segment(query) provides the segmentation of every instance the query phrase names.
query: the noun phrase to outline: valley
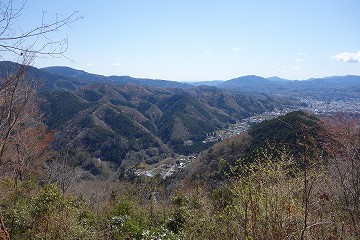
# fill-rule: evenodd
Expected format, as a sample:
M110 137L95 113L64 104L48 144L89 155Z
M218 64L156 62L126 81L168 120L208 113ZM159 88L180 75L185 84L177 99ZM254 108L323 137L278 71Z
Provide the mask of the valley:
M227 128L218 130L207 134L203 143L216 143L241 134L248 131L253 125L282 116L294 111L304 111L321 117L328 116L328 117L338 113L355 114L360 114L360 101L355 100L343 101L322 101L316 100L300 99L300 102L306 104L306 106L301 106L290 108L284 108L281 110L277 110L266 112L249 117L240 120L236 120L236 124L230 124ZM135 168L135 176L144 176L153 177L158 174L164 179L172 176L184 170L193 160L197 158L198 154L186 156L181 155L174 158L169 158L159 161L159 164L142 166L144 169ZM189 145L185 141L183 145Z

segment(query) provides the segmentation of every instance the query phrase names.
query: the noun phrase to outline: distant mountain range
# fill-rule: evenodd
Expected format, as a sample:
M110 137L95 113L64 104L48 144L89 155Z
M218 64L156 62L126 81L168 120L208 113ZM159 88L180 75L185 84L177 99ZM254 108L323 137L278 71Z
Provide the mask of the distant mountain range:
M52 67L48 67L40 69L53 74L60 76L76 79L82 79L87 80L93 82L102 83L125 84L129 83L141 86L146 86L166 88L180 88L187 89L192 87L192 85L186 83L182 83L174 81L149 79L135 78L128 76L111 76L107 77L105 76L87 73L87 72L80 70L73 69L68 67L63 67L56 66Z
M345 76L334 76L322 78L313 78L306 80L289 80L276 77L266 78L253 75L239 77L225 81L215 81L205 82L204 85L214 86L219 88L226 89L233 92L253 92L264 93L272 95L277 95L297 97L311 97L317 99L332 99L345 100L349 98L360 98L360 76L349 75ZM201 82L196 82L195 85L201 85Z
M164 80L147 79L139 78L134 78L127 76L114 76L106 77L101 75L91 74L83 71L65 67L49 67L40 69L59 76L80 80L85 80L93 82L103 83L124 84L129 83L141 86L146 86L166 88L174 88L189 89L193 87L205 85L212 86L234 92L253 92L296 97L305 97L310 96L317 99L328 98L337 99L356 98L360 97L360 76L349 75L345 76L333 76L322 78L313 78L306 80L291 80L275 77L265 78L253 75L245 76L240 77L224 81L220 80L197 82L180 82Z
M106 76L88 73L84 71L74 69L67 67L48 67L40 69L32 67L28 67L27 74L38 80L43 88L52 89L64 89L73 90L86 85L97 83L106 83L118 85L127 84L132 84L140 86L147 86L161 88L168 88L189 89L200 86L207 86L216 87L227 91L241 93L250 93L254 92L287 97L311 97L317 99L337 99L360 98L360 76L349 75L345 76L333 76L321 78L313 78L306 80L289 80L276 77L265 78L253 75L244 76L224 81L220 80L199 82L180 82L165 80L139 78L135 78L128 76ZM0 62L0 76L19 68L16 63L8 62Z

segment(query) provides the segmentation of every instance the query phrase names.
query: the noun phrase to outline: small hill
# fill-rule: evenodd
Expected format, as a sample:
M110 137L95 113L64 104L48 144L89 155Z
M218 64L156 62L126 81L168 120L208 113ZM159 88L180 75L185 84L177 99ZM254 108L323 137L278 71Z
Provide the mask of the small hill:
M249 134L253 139L251 148L254 149L265 146L264 144L266 141L279 143L287 145L295 154L301 150L297 142L303 142L305 138L315 137L320 129L320 123L318 118L311 114L301 111L295 111L271 120L267 120L260 123L254 126L249 132Z
M300 111L295 111L271 120L265 121L253 126L248 132L225 140L216 144L207 150L201 153L199 157L193 161L184 175L188 180L196 178L204 179L221 180L226 178L225 172L229 172L229 166L233 165L240 157L246 161L251 162L259 149L265 149L268 147L279 147L285 146L295 155L302 154L302 147L297 143L304 142L304 136L306 136L307 143L315 144L318 139L318 135L320 128L320 122L318 118L310 114Z

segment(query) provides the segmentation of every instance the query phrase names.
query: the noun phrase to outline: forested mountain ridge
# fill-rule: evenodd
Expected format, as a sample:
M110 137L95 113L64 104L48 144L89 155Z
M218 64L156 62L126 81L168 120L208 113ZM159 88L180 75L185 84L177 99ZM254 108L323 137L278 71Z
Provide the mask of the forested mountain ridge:
M144 162L150 164L158 161L174 153L185 154L197 153L211 145L203 142L207 134L216 130L224 128L229 124L235 122L237 118L250 116L254 113L273 109L277 106L292 104L292 102L259 94L254 96L228 95L221 90L203 89L184 90L172 89L162 89L150 87L144 87L133 85L116 85L100 83L80 88L74 91L48 90L39 92L42 98L41 107L45 114L45 124L57 132L53 146L59 149L64 146L73 150L75 154L84 152L90 156L87 157L113 162L119 165L129 166ZM221 105L211 104L219 98L227 99ZM190 139L191 145L187 143Z

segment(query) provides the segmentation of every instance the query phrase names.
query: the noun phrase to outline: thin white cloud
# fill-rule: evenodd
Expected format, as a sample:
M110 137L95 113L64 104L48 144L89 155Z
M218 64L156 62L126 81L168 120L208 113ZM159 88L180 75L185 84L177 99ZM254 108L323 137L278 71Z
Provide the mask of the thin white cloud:
M349 63L360 63L360 51L356 52L358 53L343 52L335 55L330 58L337 60L338 61Z
M305 60L301 58L298 58L294 61L299 62L303 62Z
M239 52L243 49L239 48L236 47L231 50L234 52Z
M310 54L307 52L300 52L296 54L299 56L307 56Z
M212 51L208 50L204 52L206 53L204 54L208 54Z
M114 63L113 66L118 67L123 66L119 63Z
M94 67L96 65L92 63L88 63L88 64L85 65L89 67Z

